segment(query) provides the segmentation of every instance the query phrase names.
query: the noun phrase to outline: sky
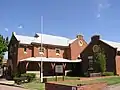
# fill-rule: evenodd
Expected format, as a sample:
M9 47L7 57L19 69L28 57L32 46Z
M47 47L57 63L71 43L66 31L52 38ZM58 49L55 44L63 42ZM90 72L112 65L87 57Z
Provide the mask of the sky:
M120 36L119 38L120 32L120 0L0 0L0 34L4 35L5 37L7 36L11 37L12 32L16 32L18 34L33 36L36 32L40 33L41 22L41 18L39 17L43 16L44 28L44 29L43 33L67 37L73 39L71 38L75 38L77 34L81 34L85 37L83 38L87 41L90 41L91 36L97 34L101 35L101 38L107 40L120 42Z

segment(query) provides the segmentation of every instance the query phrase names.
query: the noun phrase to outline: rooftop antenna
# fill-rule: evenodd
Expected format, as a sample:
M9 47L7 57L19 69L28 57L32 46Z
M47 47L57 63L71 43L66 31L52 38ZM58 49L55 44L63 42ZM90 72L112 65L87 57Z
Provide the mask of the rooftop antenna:
M41 50L43 46L42 41L43 28L43 16L41 16ZM41 72L40 70L41 76L40 74L41 78L41 84L43 81L43 66L42 57L42 53L41 55L41 66L40 64L41 68Z

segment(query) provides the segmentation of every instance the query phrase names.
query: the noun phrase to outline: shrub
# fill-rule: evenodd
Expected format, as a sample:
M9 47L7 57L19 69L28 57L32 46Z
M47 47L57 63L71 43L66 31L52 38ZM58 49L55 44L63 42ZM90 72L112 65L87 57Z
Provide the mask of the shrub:
M35 80L36 74L32 73L25 73L20 75L23 77L27 77L28 79L28 81L32 81L34 78Z
M88 72L85 72L84 75L85 77L89 77L90 76Z
M14 72L16 73L12 73L12 78L16 77L20 77L22 75L18 72Z
M96 69L97 67L97 72L105 72L106 70L106 58L105 53L102 47L99 52L95 53L96 65L97 65Z
M103 71L102 76L113 76L115 74L112 72L104 72Z

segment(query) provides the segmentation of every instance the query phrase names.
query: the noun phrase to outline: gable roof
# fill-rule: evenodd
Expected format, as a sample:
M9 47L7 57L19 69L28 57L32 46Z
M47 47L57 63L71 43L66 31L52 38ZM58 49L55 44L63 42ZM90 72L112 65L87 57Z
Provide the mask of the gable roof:
M73 43L76 39L77 40L77 38L75 38L75 39L69 40L69 44Z
M45 44L55 45L64 46L68 46L69 44L70 39L65 37L57 36L44 34L36 33L36 35L40 36L36 38L35 38L33 42L36 43L41 43L41 34L42 36L42 43Z
M120 43L111 41L104 40L100 39L102 41L114 48L117 48L117 51L120 51Z
M17 40L18 41L20 42L18 43L25 44L31 44L31 43L34 39L34 37L26 36L20 35L16 35L15 31L14 33L13 33Z
M70 44L77 39L70 39L65 37L50 35L37 33L35 34L39 37L34 37L28 36L18 35L14 32L13 34L17 40L17 42L18 40L20 44L26 44L37 43L41 43L41 34L42 36L42 43L45 44L53 45L62 46L69 46L69 44Z

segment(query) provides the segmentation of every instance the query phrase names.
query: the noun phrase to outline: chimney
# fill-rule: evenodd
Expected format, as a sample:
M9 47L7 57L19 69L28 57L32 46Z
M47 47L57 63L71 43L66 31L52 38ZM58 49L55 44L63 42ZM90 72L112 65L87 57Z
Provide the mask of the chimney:
M91 41L98 40L100 39L100 35L95 35L91 37Z
M76 36L76 38L81 39L83 39L83 35L80 34Z
M12 32L12 35L16 35L16 32Z

